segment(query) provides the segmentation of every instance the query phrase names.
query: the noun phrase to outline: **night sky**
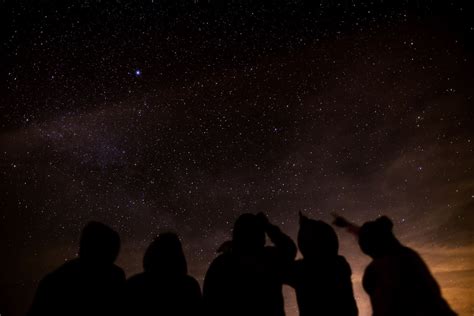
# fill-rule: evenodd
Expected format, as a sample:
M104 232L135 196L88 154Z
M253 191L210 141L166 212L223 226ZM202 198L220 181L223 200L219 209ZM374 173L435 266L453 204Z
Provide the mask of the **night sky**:
M1 114L0 137L0 315L21 315L29 304L38 282L45 274L77 254L79 233L87 221L99 220L119 231L123 243L118 263L129 276L141 270L143 252L157 233L173 230L181 235L191 274L201 282L218 246L229 238L234 220L243 212L264 212L291 237L296 238L299 210L309 217L331 221L330 212L336 212L360 224L384 213L392 218L400 241L422 253L449 303L460 315L473 315L474 279L474 75L473 44L474 26L462 1L436 5L437 1L321 1L320 5L301 0L276 0L266 6L255 1L117 1L0 1L0 110ZM351 264L360 315L370 315L370 306L359 282L369 258L362 254L353 237L338 229L342 253ZM285 288L288 316L298 315L293 290Z

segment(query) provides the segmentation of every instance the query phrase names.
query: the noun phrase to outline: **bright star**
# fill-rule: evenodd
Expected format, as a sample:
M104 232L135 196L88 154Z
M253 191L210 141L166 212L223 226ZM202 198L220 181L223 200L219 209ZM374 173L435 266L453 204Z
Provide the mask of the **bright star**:
M141 74L141 70L137 69L136 71L135 69L135 74L136 76L140 76Z

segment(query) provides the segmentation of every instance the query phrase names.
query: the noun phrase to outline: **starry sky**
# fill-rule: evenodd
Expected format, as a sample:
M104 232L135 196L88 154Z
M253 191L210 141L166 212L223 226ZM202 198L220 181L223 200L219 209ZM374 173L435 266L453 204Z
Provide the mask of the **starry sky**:
M392 217L399 240L422 254L441 286L445 298L460 315L471 315L474 307L474 226L474 94L473 25L462 2L410 1L334 1L273 0L272 5L249 1L146 0L141 1L0 1L1 40L0 57L0 156L0 314L21 315L25 310L41 277L76 254L80 230L89 220L100 220L120 232L123 247L117 263L130 275L140 271L143 253L150 241L160 232L175 231L181 235L191 274L201 282L218 246L229 238L234 220L243 212L264 212L291 237L296 238L299 210L309 217L331 221L330 212L336 212L360 224L383 214ZM370 315L370 306L359 282L369 259L361 253L354 238L338 230L342 253L352 266L354 287L361 316ZM287 316L298 315L293 291L285 287Z

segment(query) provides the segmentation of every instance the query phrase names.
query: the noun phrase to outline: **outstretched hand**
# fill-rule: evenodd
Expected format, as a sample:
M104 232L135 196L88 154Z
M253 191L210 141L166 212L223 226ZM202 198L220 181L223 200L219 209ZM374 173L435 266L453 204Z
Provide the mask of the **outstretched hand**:
M357 225L348 221L348 220L341 216L335 213L331 213L334 218L333 225L343 228L344 228L349 232L353 234L357 237L358 237L360 229L361 228Z

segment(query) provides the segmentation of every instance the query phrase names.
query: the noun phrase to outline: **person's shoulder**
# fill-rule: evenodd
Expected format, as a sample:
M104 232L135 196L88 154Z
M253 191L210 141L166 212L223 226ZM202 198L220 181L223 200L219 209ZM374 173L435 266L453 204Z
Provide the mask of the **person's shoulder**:
M399 265L405 269L411 269L415 267L417 267L420 269L426 269L426 266L427 267L425 262L422 258L419 253L412 249L404 246L401 250L401 253L399 261Z
M302 271L306 271L308 267L308 263L303 259L299 259L292 262L289 267L290 269L290 273L293 273L294 275L298 275L301 273L305 273Z
M47 287L57 285L57 284L67 282L68 279L77 274L77 272L79 269L79 264L77 259L73 259L67 261L57 268L44 276L40 283L43 287Z
M193 276L189 275L185 275L184 278L185 282L196 284L198 284L198 282Z
M111 268L111 272L112 272L114 276L125 279L125 273L123 269L118 266L114 264L113 264Z
M55 270L46 274L39 282L39 287L44 288L48 288L56 283L60 278L59 276L58 269Z
M143 272L134 275L130 277L126 280L126 285L130 287L132 287L142 283L145 281L146 277Z
M271 257L275 256L279 256L280 254L279 249L274 246L265 246L263 250L264 255Z
M65 262L55 270L53 271L48 275L52 277L52 278L57 277L61 277L68 274L72 273L76 273L79 270L81 270L81 264L79 259L70 259L72 260L68 260Z
M234 255L230 252L220 253L211 263L211 266L218 266L225 265L234 260Z
M300 258L301 259L294 260L293 265L301 265L305 264L306 261L304 259Z
M290 267L293 269L300 269L306 266L307 264L307 262L303 259L296 259L298 260L294 260L291 264Z
M350 266L347 260L344 256L338 255L336 258L336 260L337 264L338 264L345 267L350 267Z
M374 272L377 268L377 262L376 264L375 260L372 260L366 267L364 271L365 271L365 274L373 274Z
M344 256L338 255L336 258L336 260L337 266L341 273L348 275L351 275L352 273L350 265Z
M400 254L405 257L415 259L419 259L422 257L416 251L408 247L404 246L403 245L400 249Z
M387 274L385 273L399 274L401 268L405 265L401 263L407 261L405 255L406 254L401 254L398 250L398 252L383 256L379 258L374 259L370 264L371 270L378 274Z
M81 260L78 258L73 258L75 259L70 259L65 261L57 270L62 270L62 271L66 270L75 269L79 269L82 265Z
M127 279L127 282L135 282L141 280L145 278L145 273L143 272L139 273L133 275Z
M184 277L184 281L187 286L194 288L200 288L199 282L193 277L189 275L187 275Z
M223 273L227 273L226 271L232 270L234 266L235 266L237 261L235 257L236 256L231 253L224 253L220 254L211 262L207 271L206 276L213 275L215 276Z

